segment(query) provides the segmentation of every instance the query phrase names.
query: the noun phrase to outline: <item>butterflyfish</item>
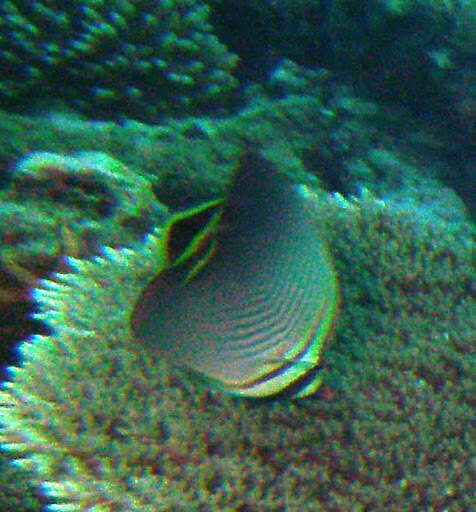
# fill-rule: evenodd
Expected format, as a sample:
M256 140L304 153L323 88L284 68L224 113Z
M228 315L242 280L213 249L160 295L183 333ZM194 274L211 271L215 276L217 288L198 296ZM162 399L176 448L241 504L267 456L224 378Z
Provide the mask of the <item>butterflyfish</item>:
M139 298L131 318L132 331L137 341L156 351L169 362L199 375L212 386L232 394L247 397L264 397L284 393L294 397L306 396L315 392L321 383L320 358L322 347L331 335L339 304L338 282L330 256L316 229L316 219L301 188L279 172L257 152L248 152L240 160L225 199L212 201L172 216L166 227L168 262L165 269L147 286ZM184 238L186 243L176 243L182 233L196 229L196 235Z

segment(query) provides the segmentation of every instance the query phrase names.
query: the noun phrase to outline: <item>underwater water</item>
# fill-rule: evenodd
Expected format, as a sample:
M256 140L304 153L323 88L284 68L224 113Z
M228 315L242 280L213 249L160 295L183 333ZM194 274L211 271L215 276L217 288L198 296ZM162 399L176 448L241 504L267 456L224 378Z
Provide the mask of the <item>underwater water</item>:
M388 511L469 512L476 509L476 432L474 426L476 347L476 1L236 0L7 0L0 5L0 510L307 512Z

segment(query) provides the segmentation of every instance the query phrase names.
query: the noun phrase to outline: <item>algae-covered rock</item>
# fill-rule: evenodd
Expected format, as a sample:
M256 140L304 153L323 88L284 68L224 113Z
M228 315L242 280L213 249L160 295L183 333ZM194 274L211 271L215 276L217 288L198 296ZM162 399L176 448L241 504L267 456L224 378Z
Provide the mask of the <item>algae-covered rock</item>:
M325 68L345 82L354 84L361 95L367 95L387 102L405 104L419 114L423 112L436 117L442 125L449 124L454 135L471 143L475 138L475 117L474 63L476 52L476 11L473 0L371 0L363 2L359 0L242 0L232 3L225 0L209 0L213 8L215 24L222 40L241 58L240 71L246 78L261 81L272 72L283 58L289 59L310 70Z
M149 182L123 164L104 153L96 152L84 152L69 156L65 156L53 153L35 152L21 160L13 170L9 181L10 185L7 193L10 200L24 204L26 200L41 203L54 205L55 209L67 208L82 213L84 219L87 215L92 219L107 219L119 228L133 228L135 224L140 231L147 230L156 221L160 209L157 203Z
M250 147L261 149L285 173L302 182L308 182L311 176L329 190L353 194L363 186L380 196L409 185L408 194L427 185L429 177L433 187L441 186L441 181L458 192L472 212L476 214L472 191L476 185L473 156L469 145L465 146L442 126L417 118L407 109L385 106L365 98L358 97L350 87L337 86L317 73L306 73L300 68L283 63L283 69L290 79L307 80L312 92L271 99L262 87L249 88L250 102L247 107L227 118L191 117L154 126L131 122L121 124L92 122L56 113L41 118L0 113L0 188L7 185L10 175L6 169L15 166L18 159L34 151L70 154L79 151L100 151L122 162L150 182L159 199L169 206L183 206L222 194L234 165L242 153ZM395 165L380 165L374 170L374 151L391 155ZM270 91L282 86L284 91L293 91L273 74L267 87Z

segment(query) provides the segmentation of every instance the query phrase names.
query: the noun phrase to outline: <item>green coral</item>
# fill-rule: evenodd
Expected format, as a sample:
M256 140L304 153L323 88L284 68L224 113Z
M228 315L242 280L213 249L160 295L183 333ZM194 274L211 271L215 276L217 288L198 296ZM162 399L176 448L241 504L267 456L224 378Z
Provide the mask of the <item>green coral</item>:
M132 169L102 152L82 152L67 156L48 152L32 152L18 162L10 172L8 186L0 191L0 280L3 293L7 287L2 280L3 271L23 268L33 275L40 276L55 268L61 258L66 255L84 256L93 253L102 245L124 246L138 239L166 216L166 208L158 203L149 181L137 175ZM22 282L21 271L16 277Z
M215 38L208 20L209 8L199 0L84 0L79 2L6 0L0 4L0 65L2 72L0 83L0 97L4 103L16 106L25 104L30 97L42 96L59 99L75 108L97 117L116 118L122 115L142 120L155 120L161 115L173 112L188 112L193 108L219 104L236 83L231 73L237 59Z
M36 286L39 278L62 269L64 256L71 255L82 257L96 253L98 247L105 245L124 246L138 240L166 217L166 208L157 201L150 182L119 161L101 152L81 152L66 156L49 152L32 152L17 162L10 170L7 184L0 191L0 336L2 343L0 354L8 353L9 345L25 337L25 332L31 332L34 322L24 317L31 308L30 289Z
M35 472L34 480L52 501L51 510L138 511L319 511L333 512L414 510L462 512L474 508L474 456L476 433L473 425L476 312L474 228L460 224L460 228L426 217L422 221L414 210L364 197L359 201L314 194L303 188L316 212L316 226L329 240L341 278L343 305L335 343L325 352L324 387L318 396L298 402L277 401L250 402L207 391L130 340L128 318L136 297L146 282L160 270L164 239L160 230L135 249L106 250L92 261L70 260L71 273L44 282L34 294L41 307L40 317L54 330L52 336L37 336L21 345L22 367L11 369L11 382L5 383L0 402L1 441L22 466Z
M5 512L15 511L16 512L40 512L41 508L41 502L33 489L29 480L32 475L11 464L10 457L4 452L0 450L0 509Z

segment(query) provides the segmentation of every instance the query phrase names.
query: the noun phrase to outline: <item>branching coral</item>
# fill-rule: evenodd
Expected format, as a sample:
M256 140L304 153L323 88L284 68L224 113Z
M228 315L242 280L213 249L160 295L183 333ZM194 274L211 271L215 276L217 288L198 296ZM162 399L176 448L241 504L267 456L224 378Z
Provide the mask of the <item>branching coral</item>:
M434 220L419 220L414 213L365 197L360 202L320 196L316 202L308 192L316 213L316 225L328 239L335 255L343 292L343 310L335 344L325 352L324 380L328 392L299 402L249 402L206 391L177 370L165 366L156 356L131 342L128 315L142 287L160 268L164 242L160 230L135 249L106 250L92 261L70 259L71 272L43 282L34 294L42 309L40 316L54 331L52 336L37 336L21 345L23 367L11 369L11 382L5 383L0 402L1 441L22 466L35 470L35 480L51 500L51 510L109 512L210 510L223 512L250 511L393 511L397 509L464 512L474 507L474 388L476 313L474 234L471 228L454 231L451 225Z
M37 491L32 488L29 482L30 474L16 467L11 464L7 453L0 451L0 504L2 511L29 512L40 512L42 508L41 503L37 495Z
M165 217L165 210L156 199L149 182L118 161L101 152L84 152L68 156L51 153L35 152L20 160L10 173L8 186L0 192L0 332L3 339L2 349L7 350L7 338L18 342L18 335L23 336L24 329L31 329L31 322L21 320L23 314L31 308L30 289L37 286L38 280L49 272L64 270L63 257L67 255L81 257L94 253L98 247L106 244L123 246L139 238Z
M46 1L25 2L17 0L8 0L0 3L0 65L2 72L0 83L0 98L13 105L23 105L26 97L42 95L59 99L74 107L98 117L116 118L124 115L144 120L153 120L162 114L179 110L185 112L194 107L220 103L236 82L230 73L237 61L214 36L208 20L208 7L199 0L87 0L76 2Z

